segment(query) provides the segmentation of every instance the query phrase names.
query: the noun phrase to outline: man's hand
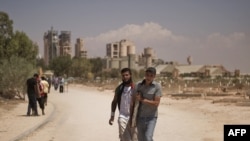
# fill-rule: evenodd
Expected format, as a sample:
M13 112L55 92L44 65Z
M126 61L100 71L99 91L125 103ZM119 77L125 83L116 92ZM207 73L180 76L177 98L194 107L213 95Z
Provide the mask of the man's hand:
M136 98L138 101L143 101L143 99L141 95L139 93L138 95L137 93Z
M112 125L114 121L114 116L111 116L109 120L109 124Z

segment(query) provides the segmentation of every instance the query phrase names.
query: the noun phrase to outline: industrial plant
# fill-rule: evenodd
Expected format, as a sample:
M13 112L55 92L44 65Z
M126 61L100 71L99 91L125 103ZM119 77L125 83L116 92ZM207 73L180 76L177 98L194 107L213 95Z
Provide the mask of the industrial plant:
M153 48L154 47L145 47L142 53L136 53L136 46L134 42L127 39L122 39L119 41L111 42L106 44L106 54L104 58L102 58L103 70L120 69L127 67L138 71L144 69L148 67L155 67L157 71L157 75L163 76L180 77L193 77L191 78L200 77L210 77L240 75L240 70L235 70L233 73L228 71L223 65L203 64L205 65L192 65L192 56L187 56L187 63L183 64L173 61L164 61L158 58L157 54ZM60 33L52 28L49 31L44 33L44 56L45 64L48 65L50 61L56 57L68 55L72 57L71 32L72 31L61 31ZM88 57L86 48L84 45L84 38L77 38L75 45L75 57L86 58Z

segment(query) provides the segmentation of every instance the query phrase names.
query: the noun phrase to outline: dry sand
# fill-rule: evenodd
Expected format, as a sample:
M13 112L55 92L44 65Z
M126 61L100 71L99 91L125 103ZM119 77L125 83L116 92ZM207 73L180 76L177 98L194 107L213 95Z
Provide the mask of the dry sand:
M250 107L246 106L235 106L235 104L225 103L217 103L213 104L212 100L199 98L184 98L174 99L168 96L164 95L161 100L161 103L159 107L159 115L155 131L154 138L157 141L164 141L168 140L175 141L223 141L223 124L250 124ZM79 126L75 125L75 128L79 134L84 134L85 139L98 140L99 138L92 134L101 135L101 140L108 141L113 141L118 140L118 128L116 123L113 127L108 126L108 122L110 111L110 105L114 91L108 90L104 90L101 88L97 88L75 85L71 85L69 93L74 89L74 93L84 93L86 98L90 98L94 97L98 104L103 106L103 110L98 113L99 115L90 111L82 111L91 115L87 116L84 116L85 120L81 125L87 124L85 125L92 124L93 119L97 121L99 125L94 125L87 128L84 126ZM22 127L17 125L13 125L13 120L20 120L21 116L17 116L11 112L5 112L0 108L1 115L0 116L0 139L9 139L11 133L20 133L16 131L23 129ZM52 125L48 124L49 128L45 126L32 135L23 140L30 140L34 141L43 138L44 141L55 141L60 139L63 135L56 132L60 132L59 126L53 124ZM57 107L69 101L62 101L56 95L50 96L50 101ZM22 111L21 113L25 114L24 105L22 104L11 110ZM32 124L36 119L32 117L32 122L27 122L26 119L21 119L26 122L23 126L26 124ZM64 130L73 128L67 125L61 126ZM71 112L74 110L69 107L64 111ZM68 117L63 117L66 122ZM46 117L38 117L39 120ZM59 113L59 116L64 114L66 113ZM74 105L74 100L72 103L67 103ZM6 130L8 129L12 130L11 132ZM64 96L66 99L70 97ZM91 99L88 102L92 103ZM69 119L73 122L73 119ZM78 134L74 135L78 137ZM80 109L84 110L88 109Z

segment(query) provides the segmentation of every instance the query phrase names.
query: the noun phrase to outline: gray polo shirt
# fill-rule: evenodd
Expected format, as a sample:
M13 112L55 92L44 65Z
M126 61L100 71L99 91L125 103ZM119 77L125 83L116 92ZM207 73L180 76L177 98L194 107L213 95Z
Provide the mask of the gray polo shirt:
M161 85L155 81L154 81L148 86L147 86L144 84L142 84L142 81L138 81L140 82L137 82L134 93L135 95L138 92L140 92L143 98L150 100L154 100L155 96L159 96L160 97L162 96ZM147 104L140 102L139 108L138 111L138 117L157 117L158 115L158 107Z

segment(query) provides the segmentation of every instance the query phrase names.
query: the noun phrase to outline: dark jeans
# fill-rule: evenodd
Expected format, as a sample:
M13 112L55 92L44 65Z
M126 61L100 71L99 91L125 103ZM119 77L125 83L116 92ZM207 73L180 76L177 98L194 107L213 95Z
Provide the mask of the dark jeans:
M54 84L54 89L57 90L58 88L58 84Z
M61 85L59 87L59 92L62 93L63 93L64 89L64 87L65 86Z
M43 111L45 107L44 104L44 96L39 97L41 98L37 98L38 104L39 102L39 106Z
M157 119L156 117L138 117L137 120L137 125L138 137L138 141L153 141L153 136L156 123Z
M47 105L48 94L46 92L44 95L44 105Z
M28 106L27 115L31 115L31 111L32 109L32 114L37 115L38 114L37 109L37 104L35 94L33 95L28 95L28 99L29 101Z

